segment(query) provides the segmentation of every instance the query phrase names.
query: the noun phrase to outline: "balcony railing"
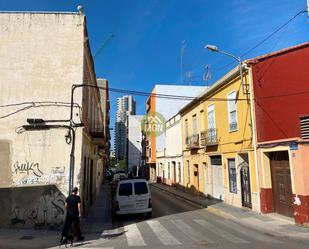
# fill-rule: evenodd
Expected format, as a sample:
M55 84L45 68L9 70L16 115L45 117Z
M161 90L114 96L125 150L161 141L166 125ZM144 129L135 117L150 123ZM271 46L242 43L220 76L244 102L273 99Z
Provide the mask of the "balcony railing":
M92 138L96 139L100 139L102 138L103 140L104 136L104 129L103 124L95 124L94 127L91 128L90 133L92 137Z
M204 130L206 131L201 132L201 146L211 146L216 145L218 144L217 129L211 128L213 129Z
M189 137L186 137L186 147L191 149L195 149L200 147L199 144L199 134L195 134Z

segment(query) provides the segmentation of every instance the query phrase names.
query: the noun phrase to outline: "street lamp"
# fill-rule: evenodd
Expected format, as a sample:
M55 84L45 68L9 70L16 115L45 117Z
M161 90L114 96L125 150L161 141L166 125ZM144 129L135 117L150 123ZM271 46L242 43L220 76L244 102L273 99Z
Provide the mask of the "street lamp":
M239 57L237 57L232 54L228 53L224 51L219 50L219 48L217 46L208 44L203 48L210 50L210 51L220 53L228 56L231 57L237 61L239 65L239 70L241 83L242 89L243 94L245 94L243 80L242 69L242 65L241 58Z

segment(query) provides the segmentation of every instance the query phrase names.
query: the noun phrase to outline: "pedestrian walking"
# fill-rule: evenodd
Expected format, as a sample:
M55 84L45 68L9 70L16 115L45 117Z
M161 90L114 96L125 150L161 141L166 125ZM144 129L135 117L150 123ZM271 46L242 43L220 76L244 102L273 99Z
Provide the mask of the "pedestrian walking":
M79 195L77 195L78 191L78 187L74 187L71 194L66 198L66 202L65 205L67 213L63 229L60 243L64 243L68 238L68 234L73 222L76 235L77 235L77 240L81 242L84 238L85 237L81 235L80 225L80 221L81 213L80 211L81 199Z

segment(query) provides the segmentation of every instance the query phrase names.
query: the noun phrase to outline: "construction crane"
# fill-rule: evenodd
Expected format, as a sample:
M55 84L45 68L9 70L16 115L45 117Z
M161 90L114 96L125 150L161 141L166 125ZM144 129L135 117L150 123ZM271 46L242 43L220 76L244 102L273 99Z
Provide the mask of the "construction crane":
M96 51L94 55L94 59L96 59L98 56L109 42L111 42L109 41L115 37L115 36L114 34L110 34L103 42L98 50Z

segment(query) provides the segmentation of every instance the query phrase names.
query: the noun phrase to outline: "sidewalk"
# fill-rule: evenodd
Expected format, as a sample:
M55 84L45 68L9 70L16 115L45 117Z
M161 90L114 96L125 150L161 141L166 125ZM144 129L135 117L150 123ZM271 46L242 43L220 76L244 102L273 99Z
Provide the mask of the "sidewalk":
M213 199L208 199L204 197L199 196L195 196L184 192L174 187L169 186L158 183L152 183L151 185L176 197L193 204L202 208L207 208L207 211L212 213L234 221L247 227L261 231L261 232L270 234L276 236L287 237L297 239L309 239L309 228L304 227L300 227L294 224L294 221L286 218L279 215L273 214L266 215L258 213L246 208L238 208L227 204L223 202L219 202Z
M25 229L0 229L0 248L10 249L31 248L59 248L60 235L60 231L43 230ZM81 229L84 236L85 234L85 244L91 244L88 240L94 240L101 236L102 231L112 228L111 217L110 213L111 209L110 194L110 185L103 185L100 190L96 198L96 201L89 211L89 216L81 222ZM79 246L84 243L76 243L75 241L74 246ZM61 248L65 248L63 245Z

